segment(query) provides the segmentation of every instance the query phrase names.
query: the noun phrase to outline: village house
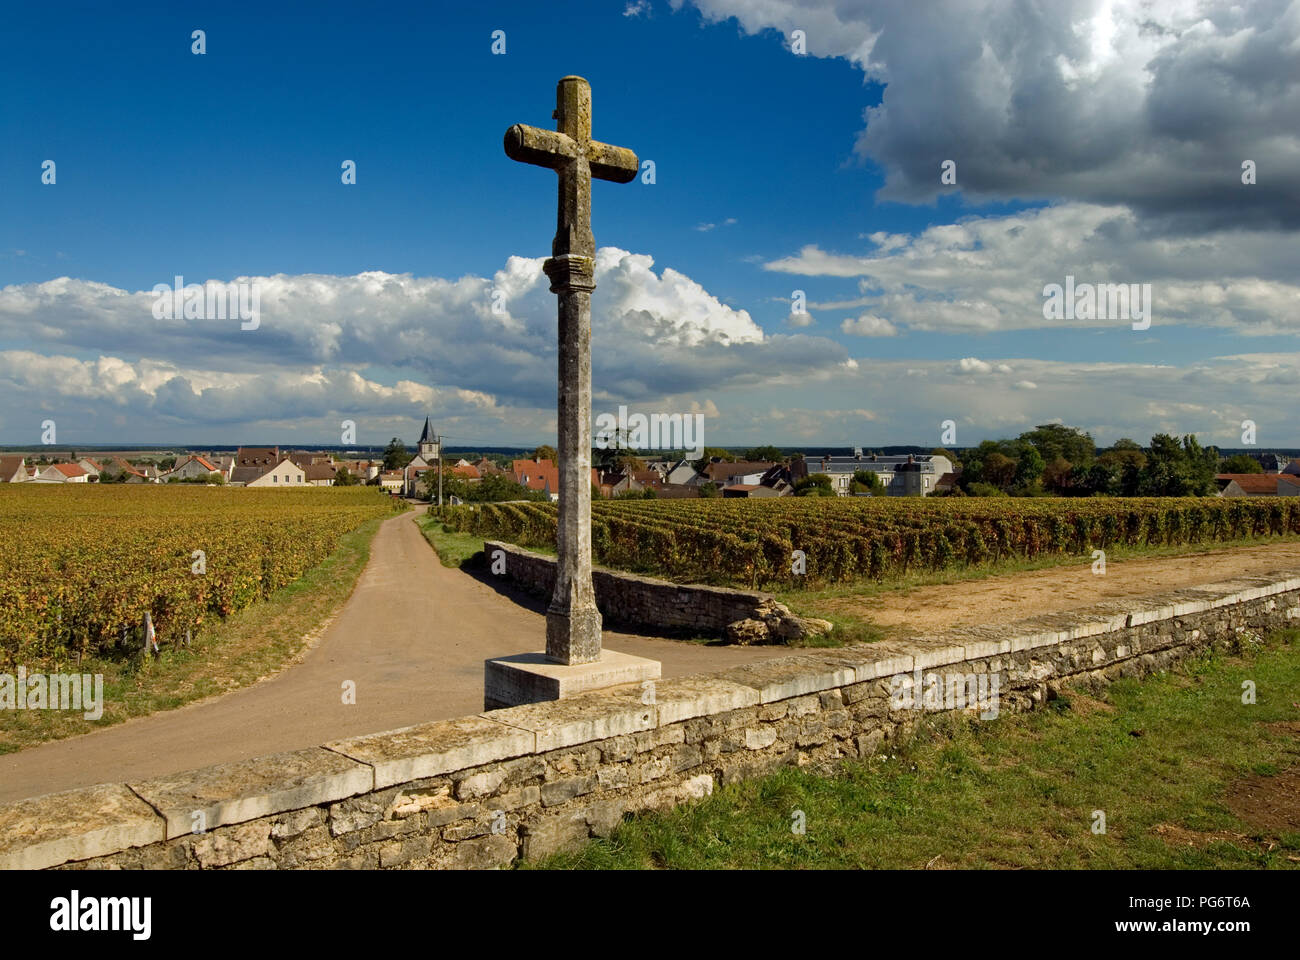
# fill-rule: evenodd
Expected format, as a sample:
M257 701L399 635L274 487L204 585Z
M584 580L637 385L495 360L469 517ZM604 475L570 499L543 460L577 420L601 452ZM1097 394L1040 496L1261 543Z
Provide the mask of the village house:
M29 478L25 458L21 456L2 456L0 460L0 482L26 482Z
M379 473L380 485L385 491L395 494L401 494L405 480L404 471L400 470L392 470Z
M941 480L951 487L952 478L945 476L954 473L952 461L941 455L863 455L859 448L852 456L826 456L819 458L810 458L805 461L808 473L823 473L831 478L833 491L839 495L849 495L853 474L860 470L876 473L889 496L929 496L941 488Z
M336 466L344 469L360 483L365 483L377 477L381 469L381 462L370 460L346 460L337 462Z
M306 484L306 477L303 468L294 463L288 456L282 456L278 462L255 477L243 481L243 486L252 487L282 489L286 487L300 487ZM256 467L238 468L234 472L239 475L241 470L256 470Z
M333 486L336 481L337 466L331 462L315 462L303 468L304 480L308 485L317 486Z
M288 459L282 456L278 447L239 447L235 455L235 463L231 472L230 481L233 485L244 486L280 486L280 475L276 474L272 480L273 471ZM301 468L289 461L290 469L285 471L291 476L301 477ZM265 483L259 483L263 478L267 478Z
M691 461L684 459L670 467L664 475L665 483L675 485L701 485L709 480L707 476L698 472Z
M1263 473L1261 474L1218 474L1215 479L1219 487L1219 496L1226 497L1300 496L1300 476L1284 473Z
M172 470L168 472L161 477L162 482L169 482L174 479L178 481L191 479L208 478L215 473L220 474L221 472L218 466L203 456L187 456L177 461Z
M49 466L35 478L35 482L42 483L85 483L89 481L89 474L77 464L71 463L56 463Z
M559 475L557 465L551 461L540 458L518 459L512 461L511 473L515 481L531 490L546 493L552 502L559 502ZM601 489L601 478L597 469L593 467L590 472L592 486Z
M473 465L481 477L486 477L492 475L501 476L505 476L508 472L500 467L485 456Z

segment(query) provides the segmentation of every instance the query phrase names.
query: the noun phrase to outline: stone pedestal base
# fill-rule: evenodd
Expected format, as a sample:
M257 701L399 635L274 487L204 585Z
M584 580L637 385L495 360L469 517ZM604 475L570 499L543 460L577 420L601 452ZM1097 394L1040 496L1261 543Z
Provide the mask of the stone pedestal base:
M527 653L485 661L484 710L491 710L531 703L562 699L580 693L625 684L657 679L661 674L661 663L657 661L603 649L599 661L572 665L559 664L548 659L543 652Z

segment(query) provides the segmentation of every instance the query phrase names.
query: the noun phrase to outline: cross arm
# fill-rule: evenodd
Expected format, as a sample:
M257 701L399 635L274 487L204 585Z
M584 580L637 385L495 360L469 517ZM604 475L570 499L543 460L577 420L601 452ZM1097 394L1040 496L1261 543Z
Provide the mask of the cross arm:
M507 130L504 139L505 152L513 160L551 168L557 168L578 156L578 144L564 133L516 123Z
M610 145L595 141L589 141L587 152L592 176L603 180L624 183L632 181L637 176L639 169L639 161L635 152L629 149Z

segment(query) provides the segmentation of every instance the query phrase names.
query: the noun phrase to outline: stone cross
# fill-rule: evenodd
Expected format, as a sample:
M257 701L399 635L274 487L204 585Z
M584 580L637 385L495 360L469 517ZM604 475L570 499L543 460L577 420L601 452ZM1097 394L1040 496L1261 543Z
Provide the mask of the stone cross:
M591 140L591 87L583 77L566 76L557 83L556 131L518 124L508 128L504 140L505 153L513 159L556 170L559 188L557 230L550 257L542 266L558 299L558 459L559 481L558 556L556 585L547 613L546 656L562 664L593 663L601 658L601 616L595 605L591 571L591 437L590 296L595 287L594 268L595 245L590 222L591 177L622 183L633 181L640 167L634 151Z

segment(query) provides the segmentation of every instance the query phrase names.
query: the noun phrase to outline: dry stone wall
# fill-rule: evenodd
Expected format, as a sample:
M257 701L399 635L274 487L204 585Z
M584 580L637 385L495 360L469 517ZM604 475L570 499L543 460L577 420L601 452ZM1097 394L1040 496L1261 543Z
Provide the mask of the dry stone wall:
M1150 597L1138 604L1105 603L1074 613L914 640L823 651L739 667L718 674L659 680L648 698L640 687L608 690L325 744L317 748L213 767L148 781L105 785L0 805L0 868L116 869L489 868L547 855L610 833L627 813L663 808L709 795L716 786L763 774L783 765L824 765L873 754L912 730L926 710L951 709L954 703L920 697L907 706L898 694L908 683L952 676L996 679L998 713L1032 709L1065 683L1093 686L1157 671L1212 645L1231 647L1292 623L1300 613L1299 572L1284 577L1251 578Z
M597 606L606 619L619 623L677 633L722 636L734 643L747 644L782 643L829 630L831 625L825 621L798 617L767 593L695 584L681 585L669 581L593 567L593 582ZM490 565L495 558L504 563L501 575L533 595L549 598L554 590L556 559L505 542L485 541L485 553Z

